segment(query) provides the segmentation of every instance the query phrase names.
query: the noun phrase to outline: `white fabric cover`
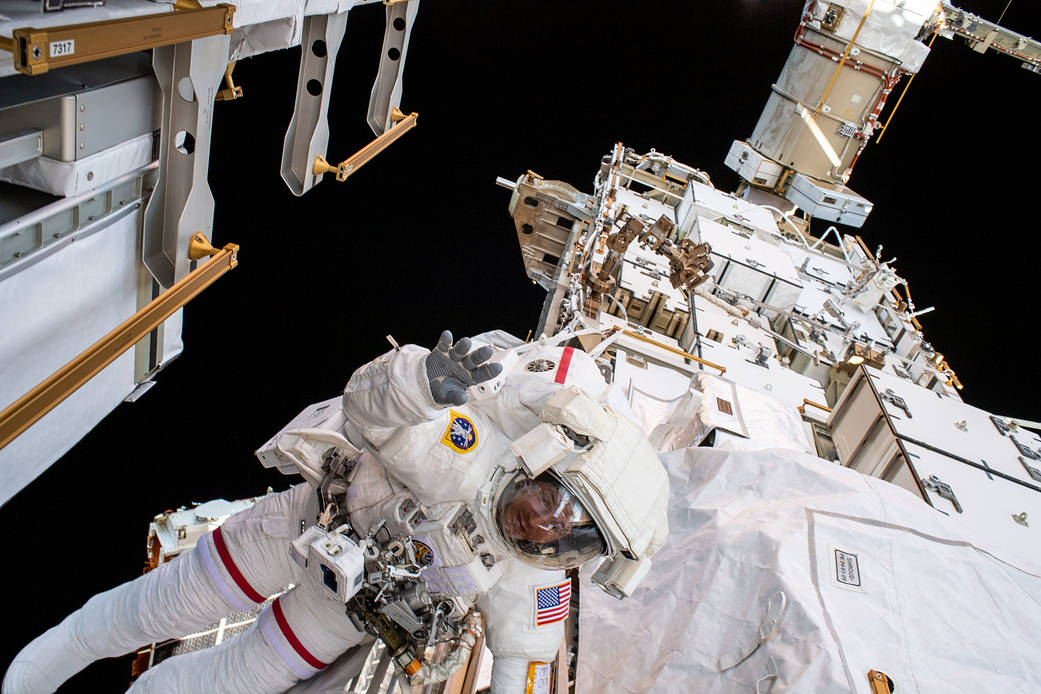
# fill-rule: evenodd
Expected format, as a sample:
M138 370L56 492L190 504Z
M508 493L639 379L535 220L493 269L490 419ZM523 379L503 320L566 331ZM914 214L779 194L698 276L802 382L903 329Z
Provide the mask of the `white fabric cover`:
M671 480L670 535L647 577L632 597L621 603L593 589L581 590L578 692L753 692L819 692L871 692L866 671L876 668L890 676L900 693L945 691L1021 693L1041 691L1041 655L1035 640L1041 629L1041 565L1003 549L983 546L964 529L901 488L795 451L731 452L696 447L663 455ZM836 550L842 553L845 572L839 575ZM851 555L856 555L856 572L847 570Z
M870 7L871 12L857 36L858 44L892 57L901 62L901 68L913 73L918 71L929 53L924 44L914 40L923 25L937 8L936 0L875 0L844 0L845 14L835 35L839 40L848 41L852 39L857 30L862 18ZM803 12L814 6L815 14L810 26L820 30L820 21L829 6L825 3L808 0Z
M761 450L771 448L785 448L808 453L815 452L814 444L808 438L802 421L796 409L773 397L726 379L700 371L692 380L690 392L675 402L668 418L656 427L649 437L652 444L660 450L676 450L699 445L711 431L717 430L716 447L734 450ZM720 431L728 432L734 436L718 436Z
M132 315L136 311L139 255L138 240L142 211L135 210L99 232L77 241L18 273L0 281L0 363L0 408L5 408ZM134 352L130 349L0 451L0 504L8 500L57 460L134 389Z
M66 162L45 157L41 157L2 169L0 180L63 197L81 194L147 165L153 161L152 133L148 133L129 140L82 159Z

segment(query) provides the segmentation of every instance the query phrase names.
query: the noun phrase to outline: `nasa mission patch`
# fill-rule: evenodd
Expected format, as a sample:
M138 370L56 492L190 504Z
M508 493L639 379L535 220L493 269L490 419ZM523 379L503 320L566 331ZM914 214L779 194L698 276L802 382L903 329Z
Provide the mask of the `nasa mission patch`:
M449 410L450 414L449 424L441 440L442 443L458 453L467 453L473 450L477 444L478 436L475 425L468 417L453 410Z
M413 539L413 545L415 549L415 557L420 566L425 567L431 566L435 561L436 557L430 545L422 541Z

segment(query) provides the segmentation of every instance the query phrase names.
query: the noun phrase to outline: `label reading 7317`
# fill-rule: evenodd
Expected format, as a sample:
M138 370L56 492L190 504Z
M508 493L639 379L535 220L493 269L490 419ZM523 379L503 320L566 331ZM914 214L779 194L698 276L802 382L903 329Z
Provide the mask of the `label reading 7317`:
M73 39L68 39L66 40L50 42L49 47L49 54L51 58L73 55L75 52L75 43Z

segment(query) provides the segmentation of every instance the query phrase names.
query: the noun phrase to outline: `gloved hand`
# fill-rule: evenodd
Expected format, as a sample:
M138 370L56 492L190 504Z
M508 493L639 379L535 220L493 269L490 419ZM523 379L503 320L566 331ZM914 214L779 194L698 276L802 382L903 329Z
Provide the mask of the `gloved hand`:
M495 377L502 371L502 364L484 364L494 353L492 346L486 346L470 352L471 340L465 337L453 344L453 337L451 332L447 330L441 334L437 345L426 358L425 364L430 390L435 402L441 405L463 405L468 399L466 388Z

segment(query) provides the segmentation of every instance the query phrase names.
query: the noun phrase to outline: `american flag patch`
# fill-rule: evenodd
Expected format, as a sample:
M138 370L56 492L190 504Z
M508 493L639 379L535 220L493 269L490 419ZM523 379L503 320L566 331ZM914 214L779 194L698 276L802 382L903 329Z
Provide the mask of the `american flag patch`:
M568 615L571 590L570 580L556 585L535 588L535 627L564 620Z

